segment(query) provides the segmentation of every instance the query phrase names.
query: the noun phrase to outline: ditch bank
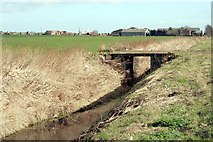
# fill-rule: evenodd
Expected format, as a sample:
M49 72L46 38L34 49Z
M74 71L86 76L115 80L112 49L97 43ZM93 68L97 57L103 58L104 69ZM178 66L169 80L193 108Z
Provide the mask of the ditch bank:
M28 127L17 132L9 136L5 137L5 140L66 140L81 139L88 138L98 131L98 128L107 123L113 120L118 116L124 113L124 109L122 108L132 107L134 108L140 105L140 100L134 100L130 102L123 103L123 105L119 105L125 97L128 96L128 92L135 83L137 83L137 78L135 78L133 82L129 85L125 83L114 90L114 91L107 94L91 104L84 107L66 116L62 116L56 117ZM148 70L138 78L145 77L153 71ZM144 83L140 85L146 85L146 81ZM129 81L125 79L123 80L129 82Z
M5 138L4 140L69 140L76 139L83 133L89 130L91 126L92 126L103 120L107 119L111 110L116 107L127 94L125 93L131 88L126 86L127 87L118 87L117 89L101 98L95 102L87 106L82 108L77 111L66 116L63 116L47 120L24 129L17 132L16 133L6 137Z
M174 60L168 64L163 66L139 82L128 92L129 94L122 103L120 103L120 109L115 109L113 118L114 120L109 123L102 124L93 131L91 131L92 135L91 139L94 140L166 140L212 140L212 132L211 91L212 80L211 69L211 38L204 40L192 47L187 52L181 51L174 52L179 56ZM89 135L83 137L82 135L81 139L90 139Z
M100 98L111 92L120 86L123 75L114 70L108 66L102 64L97 60L95 60L91 55L80 50L68 50L61 52L54 51L42 52L33 52L29 50L21 49L16 52L8 51L4 51L2 63L2 89L0 92L3 96L0 102L2 106L1 110L3 115L1 120L2 124L2 129L0 129L0 139L26 128L30 125L39 123L50 118L55 118L66 115L90 104L96 101Z

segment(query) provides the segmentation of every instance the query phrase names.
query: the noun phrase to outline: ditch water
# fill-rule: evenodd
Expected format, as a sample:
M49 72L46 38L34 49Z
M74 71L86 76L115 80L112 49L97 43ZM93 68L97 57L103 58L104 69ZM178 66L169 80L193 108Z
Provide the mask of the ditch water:
M78 138L82 133L86 131L93 125L102 120L107 118L109 112L119 104L126 93L130 88L131 87L122 88L124 87L119 87L114 91L101 98L97 101L67 116L60 118L53 118L55 119L45 121L27 128L19 131L5 138L4 140L65 140L69 141Z

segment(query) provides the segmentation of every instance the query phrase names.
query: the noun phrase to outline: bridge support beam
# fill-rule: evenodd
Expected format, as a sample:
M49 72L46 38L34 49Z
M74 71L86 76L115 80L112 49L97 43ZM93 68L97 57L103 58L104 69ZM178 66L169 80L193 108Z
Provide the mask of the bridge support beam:
M134 56L130 56L129 58L129 62L130 72L131 77L134 78Z
M175 56L173 53L169 52L159 52L155 51L157 52L116 52L112 53L108 52L104 53L105 52L101 52L101 55L103 55L105 59L103 60L117 60L117 65L113 66L116 68L122 69L122 71L125 71L127 83L131 84L134 80L135 79L142 76L148 72L151 72L157 69L157 68L161 67L161 64L171 60L175 58ZM134 59L137 61L135 58L136 57L143 57L149 57L150 59L150 61L147 65L149 69L143 68L145 69L143 73L142 71L144 69L135 70L134 67L135 66ZM139 60L138 60L139 62L141 61ZM147 61L149 60L148 58ZM137 62L136 65L137 67Z
M151 59L150 63L151 62L150 70L153 71L160 67L161 67L162 55L154 54L156 55L152 55L150 61Z

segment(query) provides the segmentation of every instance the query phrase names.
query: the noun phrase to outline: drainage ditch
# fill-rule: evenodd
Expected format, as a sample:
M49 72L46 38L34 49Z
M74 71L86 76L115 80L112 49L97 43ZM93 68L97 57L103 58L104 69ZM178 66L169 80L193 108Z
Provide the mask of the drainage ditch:
M63 117L59 118L54 118L50 120L47 120L24 129L4 138L4 140L64 140L68 141L73 140L89 139L94 134L98 132L100 127L103 127L105 123L107 123L114 119L116 115L120 115L123 113L121 107L125 107L131 105L134 107L136 107L141 103L136 100L130 104L125 104L126 106L119 106L122 101L128 94L127 92L131 89L131 85L132 86L140 80L145 77L154 70L148 70L139 77L134 79L130 78L131 84L124 83L119 87L110 93L102 97L95 102L89 105L82 108L75 112ZM123 82L129 82L128 78L123 80Z
M129 87L119 87L114 91L106 95L95 102L83 108L82 108L75 112L63 117L59 118L55 118L51 120L48 120L19 131L5 138L4 140L71 140L76 139L83 133L89 130L90 127L95 124L106 119L107 118L110 111L118 105L125 96L126 92L131 88Z

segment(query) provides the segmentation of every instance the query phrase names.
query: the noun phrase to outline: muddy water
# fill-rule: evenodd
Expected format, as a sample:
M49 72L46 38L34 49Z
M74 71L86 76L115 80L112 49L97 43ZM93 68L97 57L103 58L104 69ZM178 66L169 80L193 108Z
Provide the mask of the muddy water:
M108 112L118 105L122 98L121 96L125 94L125 93L128 89L127 90L110 94L107 98L102 98L102 99L98 101L98 103L92 106L86 107L82 110L82 108L79 112L73 113L68 116L61 118L56 118L52 120L46 121L41 123L22 130L5 138L5 140L72 140L78 138L83 132L88 130L92 125L102 120L103 119L107 118L107 116Z
M68 116L64 118L52 120L48 122L43 122L39 124L20 131L6 138L6 140L71 140L77 138L80 134L88 129L93 124L97 122L106 117L107 112L113 108L118 103L115 100L94 109L86 111L87 112L78 113Z

